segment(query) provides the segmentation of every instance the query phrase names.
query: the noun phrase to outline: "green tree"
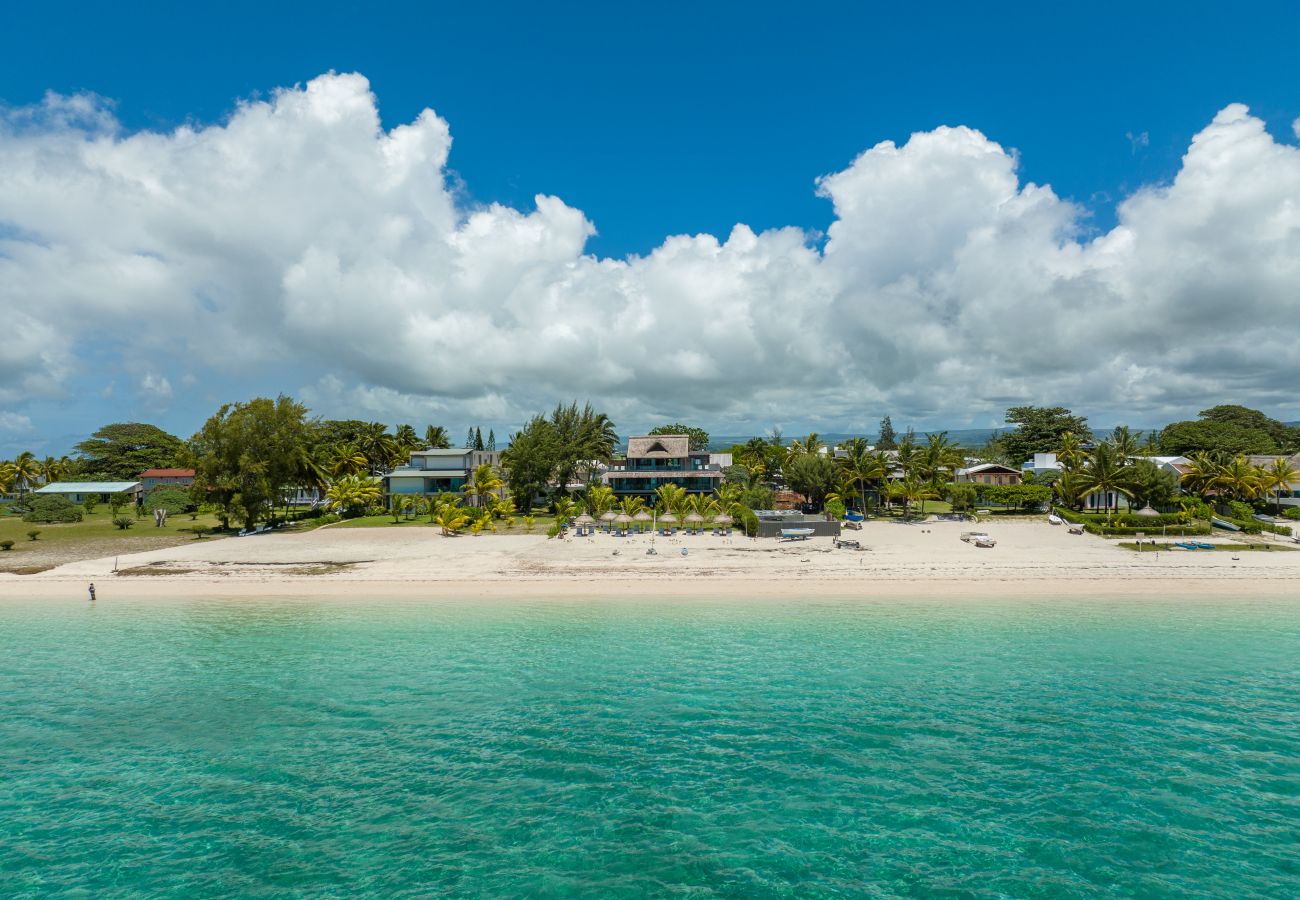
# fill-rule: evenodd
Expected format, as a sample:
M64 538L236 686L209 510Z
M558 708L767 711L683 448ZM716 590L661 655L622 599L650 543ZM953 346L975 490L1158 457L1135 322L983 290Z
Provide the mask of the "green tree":
M219 510L219 516L227 527L231 518L237 515L248 528L267 516L286 487L293 484L298 474L297 451L313 437L306 418L307 407L282 394L275 400L259 397L247 402L223 405L191 440L189 450L195 461L197 486Z
M425 432L424 439L425 449L451 449L451 444L447 430L442 426L428 425Z
M551 422L542 416L535 416L521 430L510 436L509 444L500 456L510 491L525 510L531 510L535 499L546 492L556 469L558 458L558 438Z
M21 495L34 488L41 474L41 468L39 460L29 451L24 451L16 456L13 462L9 464L9 478Z
M473 449L477 451L481 451L485 450L485 446L480 426L475 428Z
M679 423L658 426L648 431L647 435L687 435L689 440L689 449L694 452L708 451L710 444L710 436L708 432L700 428L686 425Z
M179 467L185 459L185 446L180 439L152 425L143 423L116 423L100 427L90 438L75 445L75 449L81 458L81 467L85 477L94 480L135 481L146 469Z
M1060 446L1063 435L1070 433L1085 441L1091 440L1091 432L1084 417L1074 415L1069 409L1062 407L1049 407L1022 406L1008 409L1005 418L1007 422L1016 425L1015 429L1000 435L997 440L998 449L1012 465L1017 467L1037 453L1057 450Z
M189 511L194 507L191 498L187 491L177 489L163 488L150 492L145 501L145 508L150 513L159 508L167 509L169 515L179 515Z
M1228 455L1249 454L1269 454L1278 452L1278 444L1267 430L1229 421L1202 419L1200 420L1175 422L1168 425L1161 431L1160 442L1161 449L1167 454L1190 456L1195 453L1219 453Z
M1112 494L1117 498L1121 496L1132 499L1133 495L1133 468L1114 445L1108 442L1101 442L1094 450L1092 454L1079 472L1079 485L1085 496L1095 493L1102 493L1106 501L1106 511L1109 517L1112 510L1109 501Z
M403 456L407 455L412 450L420 448L421 442L413 426L409 424L402 424L397 426L394 432L394 438L397 444L403 450Z
M332 508L339 510L346 516L353 517L361 515L369 507L379 502L382 492L380 486L373 478L363 475L347 475L332 482L326 490L326 498Z
M1261 474L1261 482L1265 491L1272 492L1274 496L1276 509L1281 513L1281 492L1292 490L1290 485L1300 482L1300 470L1291 465L1287 458L1278 458L1269 466L1264 468Z
M618 442L613 423L604 413L598 413L589 402L581 410L575 401L569 405L559 404L552 413L550 421L555 434L556 460L554 475L560 489L565 491L580 475L585 479L590 477L592 464L611 457Z
M505 485L495 467L486 463L476 467L471 474L470 478L462 488L462 492L469 497L473 497L476 506L488 507Z
M1170 506L1175 500L1180 490L1180 476L1146 459L1140 459L1133 463L1133 474L1131 479L1132 497L1133 505L1140 508L1149 505L1153 507Z
M890 416L886 415L881 421L879 427L879 434L877 438L875 446L877 450L893 450L897 449L897 437Z
M494 430L490 428L487 440L484 448L488 451L496 451L496 442Z
M785 471L786 481L792 489L805 496L813 506L820 508L827 494L835 491L838 485L838 472L836 464L828 457L814 452L793 455L786 464Z

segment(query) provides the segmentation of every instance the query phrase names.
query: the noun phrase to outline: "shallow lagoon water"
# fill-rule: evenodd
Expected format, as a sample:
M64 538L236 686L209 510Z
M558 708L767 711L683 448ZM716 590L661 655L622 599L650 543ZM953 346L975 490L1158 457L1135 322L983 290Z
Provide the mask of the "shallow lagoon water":
M1300 896L1300 600L970 602L948 601L386 602L355 600L0 602L0 894L7 896L596 896Z

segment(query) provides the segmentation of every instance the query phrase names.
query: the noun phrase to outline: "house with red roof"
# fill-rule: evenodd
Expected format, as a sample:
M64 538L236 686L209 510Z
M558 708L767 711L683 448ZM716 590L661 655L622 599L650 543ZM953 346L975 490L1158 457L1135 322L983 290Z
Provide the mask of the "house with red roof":
M143 471L139 477L143 490L147 493L157 488L164 487L185 490L193 484L195 476L195 470L191 469L171 468L156 468Z

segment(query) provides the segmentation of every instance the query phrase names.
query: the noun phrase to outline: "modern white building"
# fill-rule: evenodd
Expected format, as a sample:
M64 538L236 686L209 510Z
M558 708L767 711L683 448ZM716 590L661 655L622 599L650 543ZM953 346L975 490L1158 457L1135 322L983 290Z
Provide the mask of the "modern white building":
M459 492L472 477L474 470L484 464L500 466L500 452L494 451L463 449L433 449L412 451L407 465L393 470L383 477L384 489L386 493L394 495L435 495L440 493Z

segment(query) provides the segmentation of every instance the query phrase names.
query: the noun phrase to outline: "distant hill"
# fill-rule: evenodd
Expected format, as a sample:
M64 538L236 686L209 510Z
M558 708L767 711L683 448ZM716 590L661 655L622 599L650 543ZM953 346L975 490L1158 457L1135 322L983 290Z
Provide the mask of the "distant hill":
M995 434L1008 430L1006 427L999 429L947 429L948 439L964 447L973 448L983 447ZM743 435L721 435L711 435L710 448L715 451L725 451L735 444L743 444L755 436L751 434ZM866 435L850 433L819 432L819 438L828 445L840 444L853 437L866 437L869 443L874 443L878 436L873 434ZM791 433L784 434L784 440L787 444L792 441L804 437L805 433ZM931 432L919 431L915 433L918 441L925 441ZM900 429L896 432L899 439L904 435L905 429ZM767 435L756 435L763 438Z

